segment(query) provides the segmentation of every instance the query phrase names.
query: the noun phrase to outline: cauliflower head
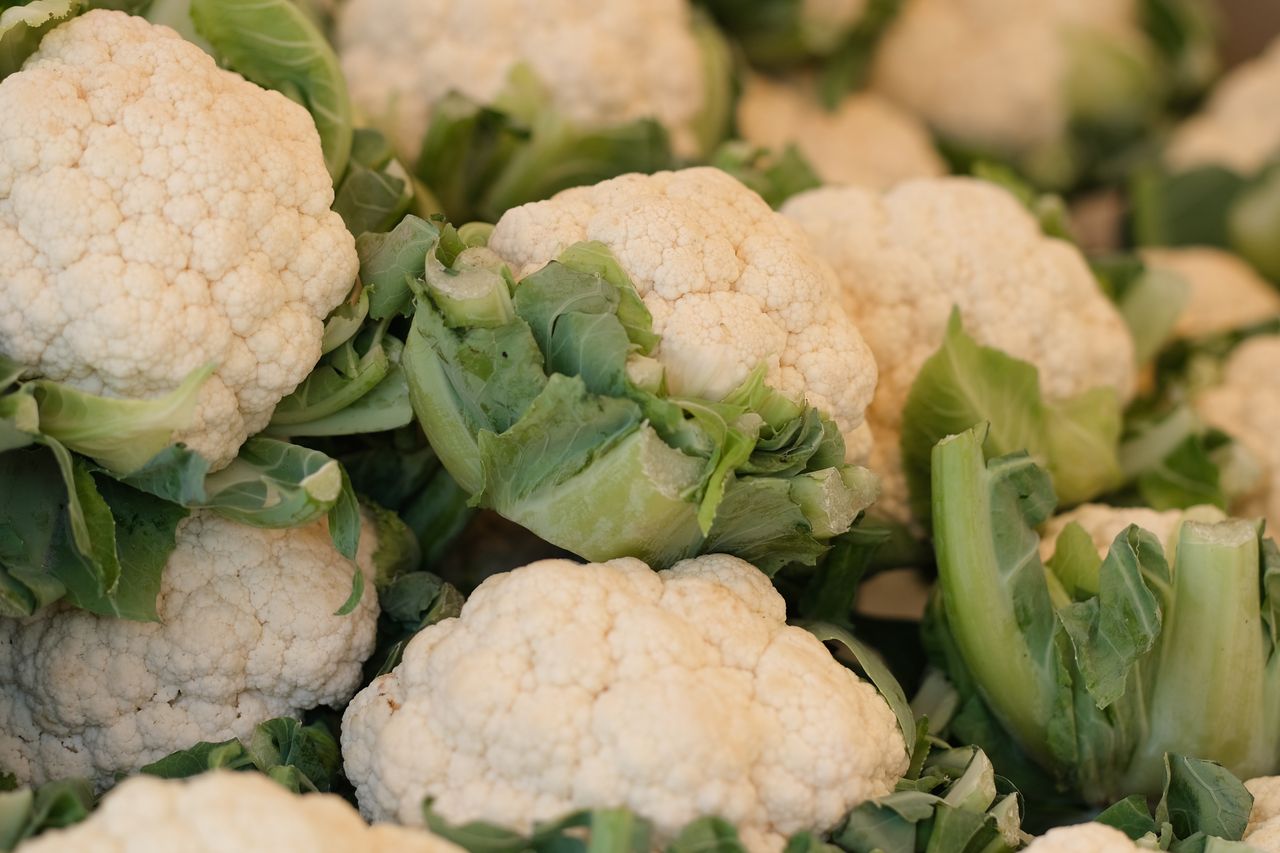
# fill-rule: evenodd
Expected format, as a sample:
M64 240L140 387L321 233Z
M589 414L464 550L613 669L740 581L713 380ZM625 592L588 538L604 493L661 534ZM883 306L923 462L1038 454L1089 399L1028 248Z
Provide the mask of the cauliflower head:
M835 110L827 110L813 95L811 80L774 81L755 74L748 79L737 104L737 124L742 137L756 145L779 150L793 143L826 183L858 185L880 190L910 178L943 176L949 170L933 146L929 131L920 121L878 93L865 91L847 96Z
M1198 394L1193 401L1195 409L1208 424L1225 432L1240 442L1249 453L1260 462L1265 472L1258 490L1246 497L1242 506L1234 508L1240 515L1265 517L1271 530L1280 525L1280 447L1275 426L1280 415L1280 376L1275 369L1280 363L1280 335L1266 335L1248 339L1234 349L1225 364L1221 383Z
M1256 172L1280 153L1280 112L1275 109L1276 94L1280 89L1280 37L1259 57L1237 67L1219 82L1201 111L1184 122L1175 132L1164 154L1167 165L1179 170L1203 166L1218 165L1246 175Z
M899 438L903 408L918 371L942 342L952 306L959 308L966 331L982 345L996 347L1039 368L1041 389L1050 400L1066 398L1098 386L1111 386L1125 399L1132 394L1135 378L1133 343L1121 315L1100 290L1082 254L1067 242L1045 236L1034 218L1011 194L994 185L966 177L911 180L883 194L855 187L817 189L792 198L781 211L808 233L819 253L835 267L845 307L863 333L880 367L879 386L867 415L875 440L871 466L883 478L879 510L891 518L908 519L906 481L901 469Z
M1174 328L1174 333L1181 337L1196 337L1228 331L1280 316L1280 293L1238 256L1224 250L1207 246L1194 246L1183 248L1145 248L1140 255L1148 268L1167 271L1181 276L1190 286L1188 301Z
M149 398L169 393L192 371L211 362L218 368L201 389L194 424L174 437L203 454L215 469L229 463L246 437L265 427L277 402L305 378L321 354L323 319L349 290L359 265L353 239L331 207L333 191L314 124L303 107L217 67L212 58L170 30L120 12L98 10L80 16L50 32L22 70L0 81L0 309L0 352L47 378L107 396Z
M1058 827L1033 840L1031 844L1025 848L1025 853L1136 853L1141 850L1129 837L1119 830L1101 823L1091 822L1082 824Z
M1247 844L1267 853L1280 853L1280 776L1252 778L1244 783L1255 799L1243 840Z
M1014 156L1054 142L1065 134L1073 115L1071 83L1075 63L1091 61L1080 43L1101 38L1141 53L1147 46L1138 27L1138 3L1130 0L908 0L878 46L872 68L872 86L921 117L943 135L966 144Z
M906 746L888 705L873 687L836 662L812 634L785 624L784 602L763 574L742 560L722 554L689 559L660 574L631 557L587 566L563 560L543 560L484 581L456 617L426 628L407 645L402 663L358 694L344 714L342 744L345 767L366 816L420 824L423 797L448 821L484 820L521 828L581 807L626 806L654 822L659 844L692 819L713 813L735 824L752 853L781 850L786 836L799 830L831 828L858 802L889 793L907 765Z
M719 400L735 389L763 362L769 386L798 399L803 397L830 416L845 435L849 459L857 459L868 449L862 418L876 386L876 365L870 350L839 302L837 278L795 225L776 213L758 196L729 175L710 167L647 175L630 174L510 210L499 220L488 244L520 278L540 268L574 243L597 240L609 248L629 275L653 318L653 328L663 338L656 353L672 393Z
M26 783L40 784L51 779L84 776L107 788L119 771L128 771L195 743L248 737L257 723L321 705L343 703L359 686L363 661L372 653L379 605L370 591L348 616L334 615L351 593L354 572L363 571L371 589L377 530L365 522L356 566L333 549L325 522L289 530L266 530L239 525L210 513L198 511L177 526L177 545L166 565L157 602L160 622L144 623L103 617L65 606L49 608L24 621L0 619L0 765Z
M391 825L368 826L348 803L334 794L295 795L262 774L216 770L183 780L167 780L146 776L131 777L106 796L100 807L85 821L66 829L47 832L21 846L23 853L123 853L140 850L181 850L190 853L325 853L461 853L461 848L422 829L413 830Z
M699 146L694 124L706 100L702 55L693 28L691 8L686 0L544 0L534 3L521 0L347 0L338 9L335 40L354 104L389 134L403 159L416 160L435 102L453 90L481 103L492 103L505 88L512 68L522 64L530 68L548 89L555 107L576 123L596 127L653 117L667 129L677 153L694 156Z
M1045 523L1040 535L1040 556L1046 561L1053 556L1059 535L1070 523L1076 523L1088 534L1100 557L1105 556L1115 538L1132 523L1151 533L1163 544L1167 554L1174 548L1179 527L1189 516L1196 520L1219 520L1222 516L1216 508L1204 506L1185 511L1176 509L1160 511L1145 507L1119 507L1102 504L1084 504L1052 517Z

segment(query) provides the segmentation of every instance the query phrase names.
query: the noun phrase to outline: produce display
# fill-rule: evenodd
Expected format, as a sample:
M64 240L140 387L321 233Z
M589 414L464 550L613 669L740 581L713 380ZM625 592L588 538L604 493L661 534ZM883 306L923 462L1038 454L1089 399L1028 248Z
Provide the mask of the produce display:
M1242 24L1209 0L0 0L0 852L417 853L1280 853L1280 423L1280 40L1230 65L1221 38Z

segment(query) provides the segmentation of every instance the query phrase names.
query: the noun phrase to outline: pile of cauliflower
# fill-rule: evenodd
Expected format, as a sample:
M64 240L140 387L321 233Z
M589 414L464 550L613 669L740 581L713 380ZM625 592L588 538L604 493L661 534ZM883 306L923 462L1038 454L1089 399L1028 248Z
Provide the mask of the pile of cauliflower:
M122 853L133 850L508 853L524 850L966 853L1280 848L1279 755L1268 732L1239 732L1253 753L1168 755L1164 783L1134 772L1117 783L1137 797L1105 811L1089 780L1118 777L1132 756L1093 753L1090 726L1122 726L1119 698L1093 700L1098 682L1143 686L1154 638L1176 611L1173 570L1187 530L1248 533L1247 636L1260 638L1258 720L1278 721L1277 553L1266 532L1280 519L1280 287L1265 250L1280 137L1280 40L1204 93L1216 71L1207 0L609 0L289 0L126 3L32 0L0 6L0 851ZM956 572L993 568L1016 598L968 621L1012 642L1048 613L1052 627L1012 653L1019 673L1061 652L1056 684L1090 681L1041 743L1027 740L1036 708L1005 709L951 608L968 593ZM1152 241L1142 181L1160 170L1212 176L1163 197L1205 240ZM1065 210L1087 190L1118 202L1106 257L1085 247ZM944 466L935 449L968 437L979 447L976 474ZM263 723L306 723L306 747L267 742ZM1069 812L1090 807L1095 821L1027 833ZM962 474L976 499L959 510L942 497ZM863 587L860 580L885 570L913 580ZM1128 814L1143 797L1163 804L1149 819ZM1203 696L1180 705L1197 731ZM1093 568L1063 583L1066 560ZM1247 201L1250 243L1235 240Z

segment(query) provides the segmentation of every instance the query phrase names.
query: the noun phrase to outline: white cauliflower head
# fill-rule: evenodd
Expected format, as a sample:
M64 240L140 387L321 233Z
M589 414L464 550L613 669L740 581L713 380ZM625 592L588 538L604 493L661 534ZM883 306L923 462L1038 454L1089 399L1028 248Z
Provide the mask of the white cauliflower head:
M537 270L574 243L597 240L609 248L632 279L662 339L656 355L665 369L668 386L675 394L720 399L740 385L762 362L767 368L766 381L771 387L809 403L832 417L846 437L849 458L856 459L867 443L860 428L876 384L876 361L839 301L836 277L799 230L738 181L717 169L698 168L649 175L629 174L591 186L565 190L549 200L523 205L501 216L488 245L510 265L518 278Z
M1025 853L1138 853L1141 849L1129 837L1119 830L1101 823L1092 822L1081 824L1054 828L1036 839L1025 849Z
M1230 252L1206 245L1181 248L1146 248L1141 251L1142 260L1151 269L1167 271L1181 276L1189 285L1189 299L1175 326L1174 333L1182 337L1195 337L1228 331L1280 316L1280 293L1243 260Z
M368 853L461 853L461 848L424 830L387 825L368 826L348 803L334 794L295 795L262 774L216 770L183 780L167 780L146 776L131 777L107 795L99 808L85 821L66 829L50 831L20 846L23 853L125 853L144 850L183 851L187 853Z
M334 196L315 127L305 108L217 67L213 59L172 31L120 12L92 11L53 30L21 70L0 83L0 351L49 379L107 396L151 398L172 391L191 371L212 362L218 367L201 390L193 426L177 436L220 468L232 459L245 438L265 427L277 402L305 378L320 356L323 319L349 290L358 266L353 240L330 206Z
M159 622L147 623L108 618L68 607L51 607L24 621L0 619L0 765L26 783L39 784L51 779L83 776L106 788L120 771L128 771L198 742L247 737L259 722L348 699L359 686L362 664L373 650L378 607L372 588L376 530L365 523L356 565L336 552L324 522L289 530L266 530L239 525L208 512L198 512L178 524L176 546L165 568L157 603ZM350 594L355 571L364 571L368 589L355 610L346 616L334 615Z
M1137 23L1137 2L1128 0L908 0L877 48L872 68L872 84L950 138L1007 154L1019 154L1063 137L1072 115L1069 88L1076 39L1092 37L1112 38L1136 50L1145 47Z
M453 90L486 105L502 92L514 67L524 63L549 90L553 105L570 119L587 126L606 126L643 118L656 118L668 131L677 152L692 156L699 150L695 124L706 100L702 54L692 28L692 13L687 0L539 0L349 0L339 7L335 40L354 103L373 121L387 130L402 158L415 161L435 103Z
M485 580L457 617L429 627L410 641L401 664L358 694L344 715L342 743L346 771L366 815L420 824L424 796L447 821L486 820L522 829L578 808L626 806L654 822L659 844L699 815L717 815L735 824L752 853L781 850L786 836L801 830L831 828L857 803L890 792L907 765L906 747L889 706L873 687L839 664L809 632L785 624L784 602L762 573L735 557L713 555L687 560L660 574L631 558L587 565L548 559Z
M860 188L822 188L795 196L782 210L810 236L820 254L835 267L845 305L876 357L880 371L879 386L867 416L876 440L871 467L883 477L879 510L893 518L908 519L906 481L901 469L899 443L902 412L920 366L940 347L953 306L960 310L966 332L981 344L1000 349L1037 367L1043 392L1050 400L1067 398L1098 386L1112 386L1125 399L1132 393L1135 373L1133 344L1122 317L1099 288L1082 254L1067 242L1045 236L1036 221L1011 194L992 184L964 177L908 181L883 195Z
M779 82L755 74L748 78L737 105L737 124L742 137L756 145L779 150L793 143L825 183L852 184L882 190L909 178L942 176L949 170L933 146L928 130L919 120L876 92L864 91L847 96L835 110L827 110L815 97L812 80L803 79Z
M1280 442L1277 438L1276 424L1280 421L1280 374L1276 371L1280 362L1280 336L1268 335L1251 338L1239 345L1227 359L1220 384L1197 395L1193 402L1198 413L1206 422L1233 437L1261 464L1265 472L1260 488L1246 499L1242 506L1233 508L1241 515L1266 517L1270 530L1280 529Z
M1180 509L1159 511L1145 507L1118 507L1101 504L1084 504L1050 518L1045 524L1040 537L1040 553L1043 561L1053 556L1061 532L1071 523L1076 523L1088 534L1100 557L1105 556L1115 538L1130 525L1134 524L1154 535L1165 548L1167 554L1171 551L1182 522L1189 514ZM1205 511L1217 513L1210 508L1199 508L1197 517L1203 517Z
M1249 176L1280 154L1280 110L1276 109L1277 94L1280 90L1280 38L1276 38L1262 55L1237 67L1218 83L1204 108L1186 121L1176 130L1165 152L1165 161L1173 168L1183 170L1200 166L1219 165Z
M1248 826L1243 837L1245 843L1265 853L1280 853L1280 776L1252 778L1244 783L1254 799Z

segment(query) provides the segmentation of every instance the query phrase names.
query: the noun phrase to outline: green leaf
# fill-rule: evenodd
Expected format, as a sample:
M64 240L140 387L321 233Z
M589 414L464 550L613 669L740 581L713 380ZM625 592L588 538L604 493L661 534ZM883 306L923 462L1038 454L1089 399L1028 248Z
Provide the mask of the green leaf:
M418 217L410 215L403 218L392 231L385 233L363 233L355 240L360 262L360 278L369 298L369 316L375 320L382 320L409 311L412 294L407 280L420 279L425 274L425 259L439 239L439 231L434 225Z
M411 178L395 160L385 169L371 169L352 159L335 191L333 210L340 215L349 232L358 237L368 233L378 233L394 226L412 206L414 192Z
M1158 834L1159 828L1150 811L1146 798L1141 795L1132 795L1108 807L1095 818L1097 822L1113 827L1125 833L1130 839L1137 840L1149 833Z
M33 789L27 787L0 792L0 850L10 851L21 842L46 830L67 827L82 821L88 817L95 800L91 785L84 779L55 780Z
M1230 247L1251 263L1265 276L1275 281L1280 281L1280 251L1276 247L1274 236L1280 226L1280 160L1266 170L1239 197L1229 215L1227 225Z
M1166 759L1166 788L1156 813L1156 821L1171 823L1175 837L1181 839L1200 833L1232 841L1240 840L1248 824L1253 799L1242 782L1217 763L1179 755L1168 755Z
M271 428L289 433L291 427L330 417L354 405L377 386L388 374L393 363L398 361L402 345L393 338L379 338L376 334L363 353L359 352L355 340L349 341L327 356L294 391L278 403L271 417Z
M75 17L85 9L81 0L32 0L25 4L13 6L0 5L0 80L19 70L27 58L37 50L44 35L58 25Z
M302 778L304 790L326 792L330 790L341 769L341 757L338 742L328 728L321 723L303 724L297 720L289 718L276 718L257 725L250 738L247 751L255 767L264 772L283 767L291 768Z
M41 434L58 441L69 449L89 457L116 473L128 475L170 445L174 433L189 426L194 416L199 391L216 367L211 364L191 372L175 390L161 397L149 400L112 398L89 394L60 383L38 380L28 384L38 404Z
M260 436L248 439L230 465L205 478L206 498L199 504L240 523L258 527L274 528L295 527L308 523L327 513L343 495L343 474L338 463L321 453L296 445Z
M1131 190L1134 236L1141 245L1206 245L1231 248L1228 227L1231 210L1246 186L1246 180L1234 172L1219 166L1205 166L1174 174L1149 171L1135 173Z
M666 848L667 853L746 853L746 848L739 838L736 828L725 820L714 817L705 817L696 820L684 827L677 836ZM594 833L592 837L593 843L595 839ZM647 849L641 846L640 850Z
M327 168L336 183L346 171L353 141L353 113L346 85L335 54L315 24L289 0L192 0L190 13L199 34L211 44L220 60L247 79L264 87L277 90L306 107L311 114L318 130Z
M1102 559L1098 555L1091 536L1077 522L1070 522L1060 533L1057 539L1053 556L1045 564L1053 573L1069 596L1076 601L1082 601L1099 594Z
M757 193L775 210L794 195L821 186L821 180L809 163L794 145L789 145L780 152L752 145L742 140L731 140L720 146L711 157L711 165L728 173Z
M235 738L221 742L200 742L189 748L175 752L139 768L139 773L167 779L179 779L188 778L213 769L242 770L253 766L253 762L242 744Z

